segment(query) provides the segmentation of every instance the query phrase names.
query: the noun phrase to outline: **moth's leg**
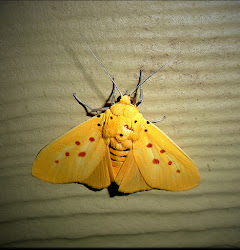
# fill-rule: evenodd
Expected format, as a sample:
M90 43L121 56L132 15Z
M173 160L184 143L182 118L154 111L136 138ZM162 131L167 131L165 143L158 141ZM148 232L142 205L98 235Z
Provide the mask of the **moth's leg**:
M142 84L140 87L140 98L137 104L135 105L138 106L142 103L143 99L143 91ZM141 84L141 83L142 79L142 70L140 70L139 82L138 85Z
M167 118L165 115L162 119L155 121L149 121L152 123L156 123L161 122Z
M76 93L73 94L73 95L77 102L83 106L84 107L86 107L90 109L92 113L93 112L104 111L108 109L108 107L97 108L95 109L92 108L88 105L82 102L76 95Z
M115 104L115 99L116 95L115 97L116 90L116 86L114 82L113 83L113 89L112 93L111 106ZM113 79L114 81L114 78Z
M137 85L136 90L134 94L134 95L135 100L137 95L138 89L139 84L140 85L142 79L142 70L140 70L139 80ZM142 86L140 86L140 87L141 87Z

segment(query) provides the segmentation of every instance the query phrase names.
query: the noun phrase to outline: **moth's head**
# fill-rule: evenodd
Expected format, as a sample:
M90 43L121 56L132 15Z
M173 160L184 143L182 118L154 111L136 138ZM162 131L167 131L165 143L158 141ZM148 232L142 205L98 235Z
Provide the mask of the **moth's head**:
M132 97L128 94L124 94L123 96L119 96L117 99L117 102L124 104L136 106L136 102L135 98Z

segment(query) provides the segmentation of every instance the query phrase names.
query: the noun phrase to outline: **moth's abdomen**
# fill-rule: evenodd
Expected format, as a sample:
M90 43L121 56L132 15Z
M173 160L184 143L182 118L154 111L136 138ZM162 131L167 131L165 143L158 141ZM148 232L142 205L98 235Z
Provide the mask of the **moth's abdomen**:
M110 144L109 147L111 161L113 169L114 177L116 177L124 162L129 152L130 148L124 149L118 149L113 145Z

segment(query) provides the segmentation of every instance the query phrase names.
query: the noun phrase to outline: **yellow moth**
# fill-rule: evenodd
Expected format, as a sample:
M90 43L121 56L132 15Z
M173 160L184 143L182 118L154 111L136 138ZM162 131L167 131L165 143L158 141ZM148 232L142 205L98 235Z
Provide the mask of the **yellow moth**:
M101 65L112 81L114 88L111 108L92 109L87 105L82 102L74 95L75 99L81 104L89 108L93 111L100 111L107 110L103 113L99 114L74 128L48 145L40 151L35 160L32 167L32 175L42 180L53 183L81 183L96 189L101 189L109 187L113 181L119 186L118 191L124 193L131 193L139 191L154 189L160 189L174 191L188 190L197 186L200 180L200 175L196 166L193 162L173 141L151 122L144 119L137 106L142 102L142 85L154 74L167 64L167 63L153 73L142 82L140 70L140 79L137 87L130 95L126 90L126 94L122 95L115 82L110 76L102 64L95 55L84 38L83 38L92 53ZM140 88L140 101L136 103L133 94ZM115 104L115 89L119 90L120 96L118 102Z

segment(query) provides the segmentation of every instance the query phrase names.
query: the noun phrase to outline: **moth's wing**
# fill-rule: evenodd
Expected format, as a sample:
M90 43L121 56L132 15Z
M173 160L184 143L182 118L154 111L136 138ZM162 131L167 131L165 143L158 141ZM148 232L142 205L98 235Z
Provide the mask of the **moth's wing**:
M87 185L97 189L101 189L109 186L113 180L113 173L112 166L110 160L109 150L108 149L106 153L98 165L88 178L81 182L82 183L87 184Z
M149 186L153 188L175 191L187 190L197 186L200 180L200 175L198 170L196 166L193 162L173 141L158 128L151 123L147 125L147 131L141 133L139 140L133 143L133 155L139 170L144 179Z
M152 189L146 182L140 172L136 162L133 156L133 152L134 151L130 150L121 168L118 173L116 178L115 181L119 186L119 191L125 193L131 193L139 191L149 190Z
M111 182L111 174L109 170L111 166L110 158L108 153L108 149L102 137L102 130L100 125L101 118L97 117L94 117L74 128L48 145L40 151L33 164L32 169L32 175L42 180L54 183L68 183L75 182L84 183L92 187L100 189L109 186Z

